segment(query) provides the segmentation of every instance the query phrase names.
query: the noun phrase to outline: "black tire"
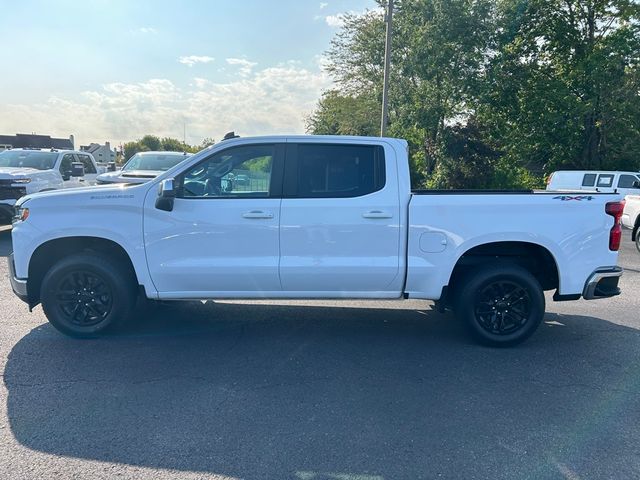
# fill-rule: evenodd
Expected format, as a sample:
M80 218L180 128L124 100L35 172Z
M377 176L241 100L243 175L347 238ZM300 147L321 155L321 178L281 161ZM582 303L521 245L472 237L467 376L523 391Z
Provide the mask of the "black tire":
M41 289L41 301L44 312L50 323L58 330L67 335L78 338L94 338L107 331L115 329L127 319L135 304L137 290L134 276L130 269L118 262L93 253L82 253L69 256L57 262L43 278Z
M638 228L635 233L635 244L638 251L640 252L640 228Z
M517 265L509 264L479 266L476 271L461 278L462 285L458 285L458 293L455 304L455 312L457 317L464 321L473 337L482 344L495 347L507 347L521 343L531 336L541 323L545 310L545 299L543 289L535 277L527 270Z

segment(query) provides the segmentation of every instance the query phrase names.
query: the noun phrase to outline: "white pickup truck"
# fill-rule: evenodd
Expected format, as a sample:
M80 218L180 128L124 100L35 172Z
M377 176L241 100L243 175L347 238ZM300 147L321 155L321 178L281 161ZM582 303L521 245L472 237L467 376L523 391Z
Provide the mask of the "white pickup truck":
M18 198L28 194L65 188L78 187L95 184L95 180L98 173L102 173L91 154L85 152L65 150L17 149L10 149L0 152L0 222L5 223L13 217L13 206Z
M442 309L451 307L480 342L495 346L515 345L530 336L540 324L545 310L544 290L555 290L554 300L593 299L617 295L622 269L616 266L621 230L622 205L619 195L545 192L411 191L407 142L388 138L301 136L230 139L202 151L144 185L106 186L30 195L19 200L12 234L14 253L8 258L13 291L32 308L40 302L49 321L63 333L79 337L95 336L126 319L140 291L149 299L168 300L236 298L429 299Z

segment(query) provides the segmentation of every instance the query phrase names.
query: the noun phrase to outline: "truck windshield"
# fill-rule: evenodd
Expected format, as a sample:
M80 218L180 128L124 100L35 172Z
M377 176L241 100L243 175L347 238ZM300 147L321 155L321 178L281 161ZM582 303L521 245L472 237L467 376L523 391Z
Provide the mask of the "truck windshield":
M134 155L126 164L123 168L123 171L143 170L156 171L164 171L168 170L189 156L184 154L172 153L174 154L146 154L142 155L138 154Z
M15 150L6 150L0 153L0 167L32 168L39 170L46 170L53 169L58 155L58 153L54 152L31 151Z

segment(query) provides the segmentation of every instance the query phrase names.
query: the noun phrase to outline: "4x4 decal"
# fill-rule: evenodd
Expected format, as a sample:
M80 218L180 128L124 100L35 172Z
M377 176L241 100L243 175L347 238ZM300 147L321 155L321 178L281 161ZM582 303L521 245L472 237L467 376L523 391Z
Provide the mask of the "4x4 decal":
M553 199L557 199L563 201L583 201L581 200L591 201L594 197L590 195L580 195L576 196L564 195L559 195L561 196L557 196L553 197Z

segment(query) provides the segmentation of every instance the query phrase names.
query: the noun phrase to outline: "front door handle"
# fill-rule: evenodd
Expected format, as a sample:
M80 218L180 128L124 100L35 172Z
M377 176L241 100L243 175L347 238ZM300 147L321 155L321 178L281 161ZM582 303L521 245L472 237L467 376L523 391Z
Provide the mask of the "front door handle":
M379 210L373 210L362 214L363 218L372 219L386 219L394 217L390 213Z
M266 212L259 210L251 210L253 211L246 212L242 214L242 217L248 219L273 219L274 215L272 213Z

